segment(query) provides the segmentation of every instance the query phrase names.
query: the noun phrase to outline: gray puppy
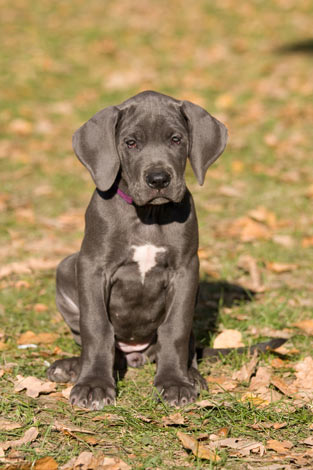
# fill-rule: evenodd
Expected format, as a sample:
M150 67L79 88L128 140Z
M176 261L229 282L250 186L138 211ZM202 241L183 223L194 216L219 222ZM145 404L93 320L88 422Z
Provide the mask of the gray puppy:
M198 240L198 225L192 197L185 184L184 173L188 157L197 180L202 186L207 168L223 153L227 140L227 131L224 125L198 106L188 101L180 101L156 92L146 91L135 96L119 105L106 108L97 113L73 135L74 152L90 172L97 188L94 193L86 213L85 235L80 251L62 260L57 271L57 305L78 344L82 346L81 356L56 361L48 370L50 380L75 383L69 399L72 404L97 410L114 402L116 393L114 370L125 368L126 362L132 366L140 366L148 359L158 364L154 384L159 394L172 405L183 405L195 400L199 391L205 384L197 369L192 326L199 279Z

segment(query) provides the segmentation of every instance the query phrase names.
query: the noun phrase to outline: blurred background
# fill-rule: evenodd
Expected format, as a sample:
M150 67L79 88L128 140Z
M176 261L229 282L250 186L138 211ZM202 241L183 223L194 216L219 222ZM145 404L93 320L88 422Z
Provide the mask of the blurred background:
M151 89L198 103L228 126L230 137L226 152L209 170L204 188L198 187L189 169L187 179L197 204L200 226L200 250L202 277L233 282L265 294L256 309L268 302L293 316L312 306L307 298L312 289L309 276L312 264L313 227L312 203L313 193L312 159L309 152L312 144L312 65L313 51L312 28L312 2L308 0L273 0L242 2L223 0L217 2L177 0L105 1L100 0L55 2L42 0L8 2L1 0L0 102L1 139L0 144L1 184L0 193L1 226L0 267L2 304L17 315L16 327L20 331L33 321L31 315L21 319L21 311L32 310L36 303L45 304L54 309L54 267L63 256L79 249L84 227L83 215L93 189L93 184L88 173L75 158L71 146L72 133L100 108L118 103L142 90Z

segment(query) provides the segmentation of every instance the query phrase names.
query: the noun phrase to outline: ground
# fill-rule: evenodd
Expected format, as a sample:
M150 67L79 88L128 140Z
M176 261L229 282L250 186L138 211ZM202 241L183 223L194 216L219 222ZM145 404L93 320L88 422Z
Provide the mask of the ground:
M41 470L47 457L45 469L61 466L84 451L116 457L106 468L159 469L171 468L278 469L312 468L312 366L313 302L311 278L313 258L313 164L310 155L312 136L312 3L308 0L273 0L242 2L231 0L189 2L182 0L100 2L96 0L59 2L19 0L11 4L1 1L0 152L1 176L0 211L0 317L1 381L0 459L9 468L28 468L31 461ZM45 372L49 362L79 352L55 307L55 264L79 248L84 228L84 212L94 188L90 176L73 155L70 136L90 116L107 105L116 104L144 89L151 89L200 104L228 126L230 137L225 154L209 169L204 187L198 187L189 167L186 178L196 201L200 230L201 288L196 323L198 342L211 345L220 332L231 329L241 333L245 346L281 334L288 339L280 353L269 351L257 358L234 353L214 363L204 360L199 366L210 387L195 406L176 411L153 400L153 364L130 372L119 382L117 404L100 412L72 409L62 394L63 384L34 397L40 385L33 385L35 391L18 391L17 382L32 375L46 382ZM240 369L246 364L251 365L249 374ZM24 443L4 444L24 437ZM36 346L20 349L26 343ZM94 461L87 468L97 468Z

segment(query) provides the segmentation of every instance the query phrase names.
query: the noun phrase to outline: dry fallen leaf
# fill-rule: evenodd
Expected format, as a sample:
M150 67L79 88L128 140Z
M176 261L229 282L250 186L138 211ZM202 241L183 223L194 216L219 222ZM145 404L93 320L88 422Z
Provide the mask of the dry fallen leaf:
M280 454L285 454L289 452L289 451L293 446L293 444L289 441L283 441L273 440L269 440L266 445L267 449L273 450Z
M288 384L282 379L278 377L272 377L271 380L272 385L273 385L285 395L291 397L295 396L296 390L293 386Z
M184 425L184 418L180 413L176 413L168 416L164 416L161 418L163 426Z
M271 370L266 367L262 366L258 368L258 369L255 376L251 380L249 390L259 392L270 385L271 374Z
M225 391L226 390L230 391L235 389L238 385L238 383L228 377L222 376L217 377L215 376L209 376L205 378L207 379L206 380L209 385L211 393L215 394L216 393L221 393Z
M58 337L59 336L55 333L45 333L47 332L39 333L37 334L31 331L27 331L20 336L17 341L18 345L30 344L49 344L54 342Z
M31 134L32 132L33 127L32 123L22 118L16 118L9 123L9 130L14 134L22 136L27 136Z
M54 392L56 388L56 383L48 381L44 381L32 376L26 377L20 376L22 375L17 375L17 381L15 382L14 389L15 392L19 392L26 389L26 395L33 398L37 398L40 393L47 393Z
M249 273L251 279L246 286L250 289L255 291L256 292L262 292L264 291L264 287L262 284L260 271L258 267L257 262L251 255L241 255L238 261L238 267Z
M267 422L269 423L260 422L262 423L255 423L251 425L251 429L252 428L256 430L260 430L262 431L265 429L272 429L272 428L276 430L286 427L288 424L287 422L280 423L276 422L278 423Z
M260 453L260 456L264 456L265 448L263 444L259 442L248 440L244 438L227 438L222 440L213 441L212 444L215 448L222 448L224 447L234 449L236 454L243 456L249 456L251 451L255 453Z
M58 469L58 465L57 463L52 457L48 456L35 461L34 470L56 470Z
M252 242L256 240L260 240L269 239L271 236L271 230L265 225L263 223L257 222L248 217L243 217L236 220L229 226L228 231L228 236L238 237L241 241L246 242Z
M72 385L70 386L69 386L64 389L63 389L61 393L64 398L69 399L71 391L73 387Z
M4 450L6 450L10 448L16 447L32 442L36 439L38 435L38 431L36 427L32 427L27 430L22 438L15 440L8 441L0 443L0 447Z
M296 371L295 376L296 374L296 379L293 383L293 387L294 386L300 389L305 389L312 390L313 388L313 359L311 356L307 356L303 360L298 362L294 367Z
M239 382L249 382L250 379L252 374L254 373L259 359L258 358L258 353L259 352L255 351L251 360L247 363L242 366L239 370L234 372L232 376L232 380L236 380Z
M304 248L312 247L313 245L313 236L309 236L311 237L304 237L301 242L301 246Z
M215 339L213 344L213 348L219 349L220 348L235 348L245 346L242 342L242 335L240 331L232 329L227 329L220 333Z
M0 430L8 431L16 429L21 428L23 425L17 422L10 421L4 418L0 418Z
M59 259L48 259L32 258L25 261L15 262L9 263L11 264L3 265L0 269L0 279L4 277L10 276L12 274L28 274L33 271L42 270L46 270L55 269L58 263L59 263Z
M261 222L265 224L269 227L272 228L276 228L277 224L277 221L276 214L262 206L260 206L255 209L249 211L248 215L254 220L258 222Z
M60 468L60 470L124 470L130 470L130 466L123 461L117 457L106 456L102 454L94 455L90 452L84 451L77 457L72 458L71 460Z
M292 271L298 268L299 267L295 264L287 263L271 262L267 262L266 265L267 269L273 272L278 274L287 272Z
M295 323L292 325L302 330L306 333L310 335L313 335L313 319L307 319Z
M9 348L8 344L4 343L6 342L0 341L0 351L4 351Z
M304 444L311 446L313 446L313 436L312 438L311 436L307 438L303 441L301 442Z
M48 310L48 306L44 304L40 303L38 303L34 305L34 311L38 313L43 312Z
M263 408L269 405L270 403L271 402L267 399L265 399L254 393L248 392L244 394L243 394L240 401L242 402L246 402L250 403L257 408Z
M217 407L217 404L208 399L204 399L204 400L199 401L193 404L192 407L193 408L197 407L198 408L213 408Z
M56 420L55 420L52 428L58 431L71 433L73 432L77 432L91 434L95 434L95 432L88 429L86 429L62 423Z
M214 462L218 462L222 459L218 455L207 446L203 445L203 444L193 437L185 433L178 431L177 436L180 440L185 448L191 450L194 455L199 458L209 460Z

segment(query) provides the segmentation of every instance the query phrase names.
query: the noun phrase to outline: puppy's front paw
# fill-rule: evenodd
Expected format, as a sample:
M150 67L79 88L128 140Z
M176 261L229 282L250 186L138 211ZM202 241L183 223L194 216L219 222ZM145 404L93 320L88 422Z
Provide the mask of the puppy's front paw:
M156 384L156 388L163 399L173 406L183 406L187 404L195 401L198 395L199 389L195 384L191 384L186 382L180 382L177 380L172 380L165 383L160 383Z
M69 399L71 404L84 408L87 408L93 410L101 410L105 406L114 404L116 395L115 388L111 386L104 384L99 385L99 381L92 381L92 380L87 383L82 382L75 385L72 390Z

